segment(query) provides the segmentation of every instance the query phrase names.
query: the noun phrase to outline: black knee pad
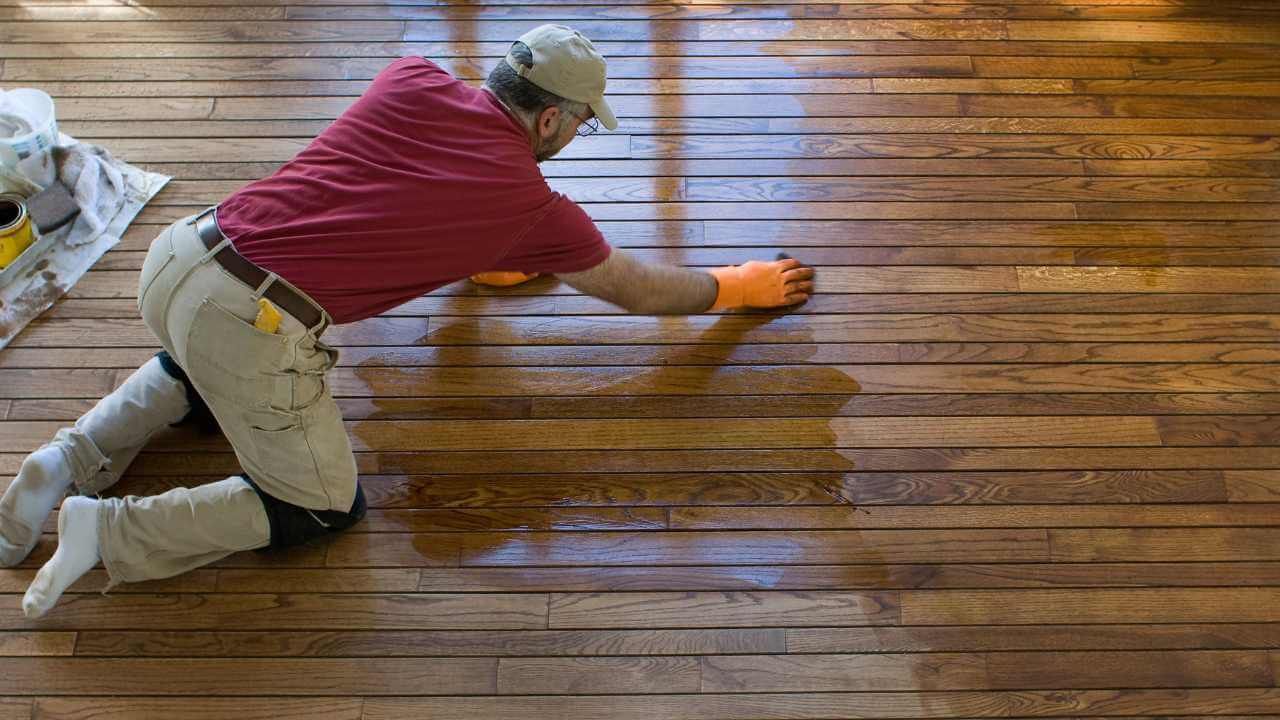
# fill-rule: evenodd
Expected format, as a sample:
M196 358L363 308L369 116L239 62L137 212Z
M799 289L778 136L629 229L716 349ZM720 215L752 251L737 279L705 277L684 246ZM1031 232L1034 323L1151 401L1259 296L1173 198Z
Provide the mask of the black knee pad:
M194 386L184 370L178 364L166 351L160 351L156 356L165 372L175 379L183 383L190 409L187 415L174 424L175 427L190 424L195 426L206 434L215 434L221 430L209 407Z
M240 475L254 490L263 504L269 521L271 538L270 543L263 551L281 549L302 544L321 536L347 529L363 518L367 511L366 500L362 489L357 481L355 498L350 510L345 512L329 510L310 510L278 499L266 493L246 474Z

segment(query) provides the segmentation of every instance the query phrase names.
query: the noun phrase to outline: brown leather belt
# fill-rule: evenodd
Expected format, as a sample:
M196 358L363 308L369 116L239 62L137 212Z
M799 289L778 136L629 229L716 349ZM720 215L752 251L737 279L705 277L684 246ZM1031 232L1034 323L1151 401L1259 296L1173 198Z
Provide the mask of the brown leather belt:
M323 317L321 311L308 299L297 293L282 283L273 281L263 293L264 297L299 321L310 330L319 325ZM213 257L228 273L256 290L270 274L242 256L229 244ZM194 224L196 232L207 249L211 250L226 239L216 223L215 209L211 208L195 218Z

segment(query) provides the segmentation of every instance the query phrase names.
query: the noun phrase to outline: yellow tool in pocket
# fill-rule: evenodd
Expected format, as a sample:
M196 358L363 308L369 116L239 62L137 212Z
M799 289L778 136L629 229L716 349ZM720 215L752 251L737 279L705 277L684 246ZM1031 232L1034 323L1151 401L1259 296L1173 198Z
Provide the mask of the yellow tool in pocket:
M276 334L282 321L282 314L271 302L264 298L259 298L257 302L259 307L259 311L255 319L254 325L257 329L267 333Z

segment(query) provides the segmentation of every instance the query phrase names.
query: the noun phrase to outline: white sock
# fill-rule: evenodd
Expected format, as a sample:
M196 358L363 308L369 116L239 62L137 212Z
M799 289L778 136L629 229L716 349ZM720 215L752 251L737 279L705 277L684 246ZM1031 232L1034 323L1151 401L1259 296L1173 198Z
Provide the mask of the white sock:
M58 522L59 544L54 556L41 568L23 597L23 609L26 617L33 619L41 617L56 604L61 595L68 587L96 565L100 558L98 543L98 500L76 496L67 498L63 503Z
M0 500L0 566L11 567L21 563L30 553L39 540L41 528L54 507L70 487L72 476L64 451L59 447L51 445L37 450L25 459L18 473Z

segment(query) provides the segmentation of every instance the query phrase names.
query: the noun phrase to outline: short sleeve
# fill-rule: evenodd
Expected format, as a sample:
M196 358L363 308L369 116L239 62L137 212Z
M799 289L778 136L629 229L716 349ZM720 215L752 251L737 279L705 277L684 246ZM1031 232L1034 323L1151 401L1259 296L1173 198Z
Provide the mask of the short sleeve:
M595 224L575 202L558 193L554 193L551 207L491 270L547 273L551 274L579 272L593 268L608 258L611 248Z

